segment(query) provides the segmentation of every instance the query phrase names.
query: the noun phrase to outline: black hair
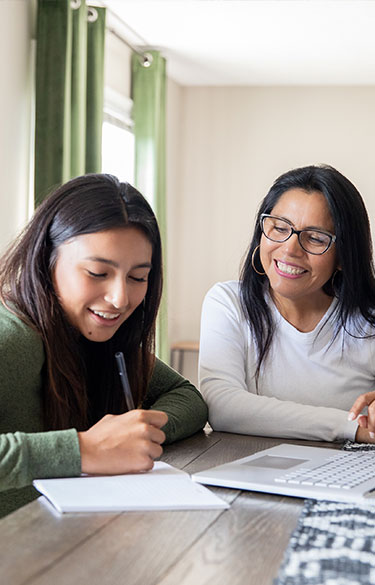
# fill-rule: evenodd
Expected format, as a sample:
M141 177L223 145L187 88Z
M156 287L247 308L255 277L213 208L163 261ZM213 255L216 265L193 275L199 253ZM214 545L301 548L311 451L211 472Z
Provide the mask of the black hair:
M106 414L122 412L126 408L115 368L114 355L117 350L124 353L135 403L140 404L145 394L154 364L155 323L162 290L162 259L160 235L155 215L145 198L131 184L119 182L116 177L106 174L89 174L71 180L54 191L39 207L21 235L2 258L0 265L0 293L2 302L41 335L46 355L44 378L44 413L46 429L67 428L72 425L82 430ZM97 343L84 340L67 320L53 287L52 274L56 261L59 246L70 239L81 235L130 226L138 227L144 233L152 245L152 264L145 299L107 342Z
M242 307L254 336L258 353L257 360L256 381L258 381L261 366L271 346L274 330L272 316L264 295L268 289L268 276L257 274L252 265L253 255L261 240L260 216L264 213L271 213L279 199L286 191L298 188L308 193L319 192L323 194L326 200L333 220L336 239L336 250L337 260L340 270L333 274L323 288L327 295L338 297L336 336L341 325L346 331L349 318L353 317L357 327L357 335L363 337L364 333L359 315L368 323L375 326L374 310L375 306L375 282L371 235L368 215L362 198L355 186L340 172L328 165L312 165L291 170L278 177L261 203L257 214L253 236L241 271L240 282L240 293ZM263 272L258 260L256 266L258 271Z

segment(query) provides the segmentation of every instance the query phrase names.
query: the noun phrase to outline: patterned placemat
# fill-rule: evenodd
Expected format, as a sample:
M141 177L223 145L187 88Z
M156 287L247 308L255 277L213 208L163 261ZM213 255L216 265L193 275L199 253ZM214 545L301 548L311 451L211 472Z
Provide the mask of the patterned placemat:
M277 578L273 585L375 585L375 507L364 504L340 503L325 501L306 500L296 529L292 535ZM349 451L375 451L375 445L359 444L348 441L344 444L343 449Z

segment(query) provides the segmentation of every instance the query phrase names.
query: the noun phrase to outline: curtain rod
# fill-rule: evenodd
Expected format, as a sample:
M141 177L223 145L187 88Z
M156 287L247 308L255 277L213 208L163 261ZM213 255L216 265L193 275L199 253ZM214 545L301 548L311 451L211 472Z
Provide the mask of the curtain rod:
M114 28L110 27L106 27L109 32L118 39L122 42L138 55L142 60L142 65L149 68L153 61L153 57L151 53L141 51L133 45L117 32Z
M123 27L127 28L130 32L141 40L143 45L147 45L146 41L133 29L126 23L101 0L94 1L92 4L87 6L88 10L88 20L93 22L97 19L98 15L97 11L95 10L95 6L99 6L105 8L107 13L113 18L117 19ZM140 57L141 64L146 68L150 67L153 61L153 57L152 54L146 51L142 51L135 46L126 39L112 26L106 26L107 30L133 51ZM81 6L82 0L71 0L70 4L73 9L77 9Z
M153 61L153 57L152 54L146 51L142 51L131 43L123 36L112 26L106 26L107 30L113 35L127 46L133 51L141 58L141 62L144 67L150 67ZM132 34L136 36L141 40L143 45L147 45L146 41L132 28L126 23L114 12L108 7L107 7L103 1L104 8L105 7L108 14L113 18L117 19L120 24L124 27L128 29Z

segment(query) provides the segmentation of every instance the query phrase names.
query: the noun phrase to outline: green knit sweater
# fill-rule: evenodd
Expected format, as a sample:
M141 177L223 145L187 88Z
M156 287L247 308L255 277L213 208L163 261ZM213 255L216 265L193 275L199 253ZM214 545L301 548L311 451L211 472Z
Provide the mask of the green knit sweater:
M45 359L43 344L38 334L0 304L0 485L0 518L35 498L40 494L30 485L35 478L78 476L81 472L80 452L76 429L43 432L41 391L42 393L42 370ZM203 428L207 418L207 408L200 394L192 384L162 362L157 359L144 404L144 408L151 408L167 412L169 419L163 430L166 434L166 442L171 442L186 437Z

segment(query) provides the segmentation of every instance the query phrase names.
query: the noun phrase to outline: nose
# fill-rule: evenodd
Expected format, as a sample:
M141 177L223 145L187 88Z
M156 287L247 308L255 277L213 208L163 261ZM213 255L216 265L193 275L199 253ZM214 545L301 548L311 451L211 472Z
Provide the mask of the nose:
M304 251L299 242L298 235L299 234L293 233L291 237L283 243L283 249L289 254L292 256L297 256L301 255L305 252Z
M128 306L129 300L127 285L126 280L118 278L110 282L108 287L104 296L104 300L112 305L117 309L124 309Z

